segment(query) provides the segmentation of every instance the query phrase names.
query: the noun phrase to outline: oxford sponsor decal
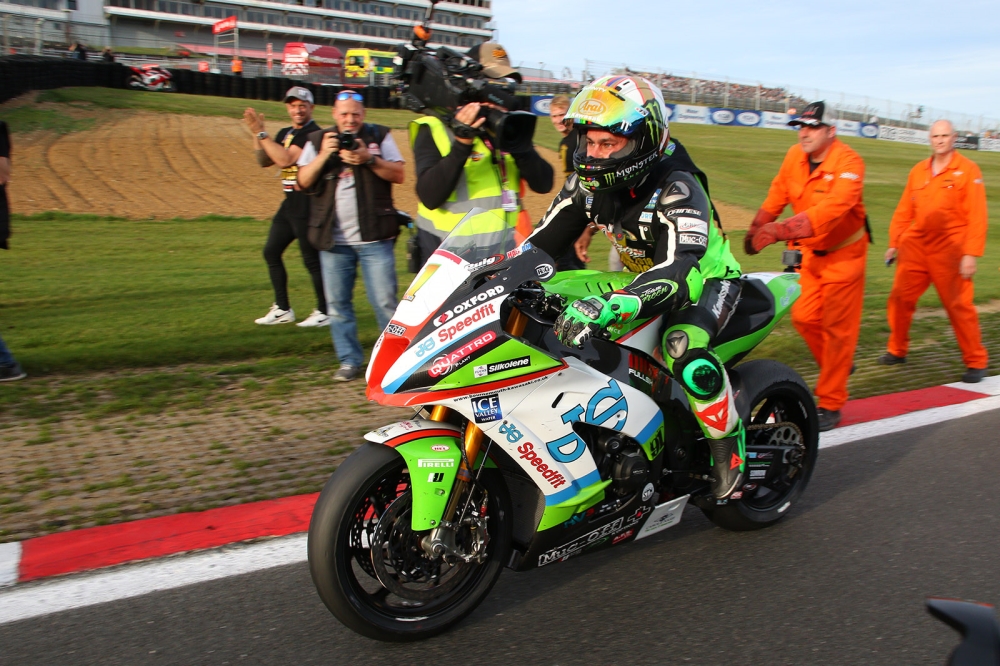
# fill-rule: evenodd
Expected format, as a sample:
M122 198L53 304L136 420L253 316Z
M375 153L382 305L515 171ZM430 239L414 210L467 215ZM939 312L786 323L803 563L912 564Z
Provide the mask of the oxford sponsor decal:
M442 342L446 342L450 341L463 330L478 327L478 323L497 313L493 303L488 303L473 311L471 314L437 331L437 337Z
M520 444L517 449L520 458L526 461L537 470L537 474L541 476L545 481L555 489L559 488L565 484L566 480L558 470L549 466L543 457L536 452L533 443L525 441Z
M447 374L464 364L469 355L498 339L496 333L492 331L487 331L455 351L436 357L428 371L429 376L436 378Z
M525 356L519 358L488 364L475 366L474 371L474 377L481 378L493 374L510 370L526 367L530 366L530 357Z
M476 306L481 303L499 295L504 292L504 286L496 286L474 295L468 299L454 306L434 319L435 327L439 327L459 315Z

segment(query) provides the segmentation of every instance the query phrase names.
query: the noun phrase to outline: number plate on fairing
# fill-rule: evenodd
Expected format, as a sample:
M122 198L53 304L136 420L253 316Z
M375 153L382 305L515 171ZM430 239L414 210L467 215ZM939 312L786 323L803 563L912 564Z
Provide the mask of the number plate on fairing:
M635 538L637 540L652 535L676 525L680 520L687 502L690 496L686 495L665 503L658 505L653 511L638 534Z

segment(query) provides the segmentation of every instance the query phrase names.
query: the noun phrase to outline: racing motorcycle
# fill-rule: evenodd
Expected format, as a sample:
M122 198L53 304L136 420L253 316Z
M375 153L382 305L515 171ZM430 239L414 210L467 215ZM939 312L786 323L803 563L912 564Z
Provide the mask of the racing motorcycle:
M697 506L713 523L728 530L754 530L779 522L805 489L817 459L818 423L811 392L796 372L777 360L738 362L769 334L801 292L796 273L757 273L741 277L742 299L714 346L726 366L747 432L745 484L724 501L710 493L711 464L709 448L681 386L668 375L660 347L663 317L625 322L578 349L562 345L551 329L568 301L617 289L634 280L634 274L585 271L556 273L554 260L528 240L521 242L490 213L473 211L456 227L418 273L375 346L366 374L368 399L386 405L415 407L414 418L378 428L331 476L316 503L308 534L308 557L313 581L325 605L344 624L366 637L392 641L422 639L443 631L471 612L484 599L505 566L520 571L549 565L578 555L648 537L677 524L687 504Z
M147 64L139 67L129 66L133 73L129 76L128 83L130 88L138 90L172 92L175 90L175 85L172 80L172 75L167 69L154 64Z

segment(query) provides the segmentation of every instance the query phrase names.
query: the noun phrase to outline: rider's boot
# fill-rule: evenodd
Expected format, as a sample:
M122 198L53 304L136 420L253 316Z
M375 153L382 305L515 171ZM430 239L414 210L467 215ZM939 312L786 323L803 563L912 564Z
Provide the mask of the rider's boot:
M735 431L727 437L715 440L709 440L712 457L712 479L711 490L717 501L729 498L732 493L741 487L745 465L745 431L743 425L740 421Z

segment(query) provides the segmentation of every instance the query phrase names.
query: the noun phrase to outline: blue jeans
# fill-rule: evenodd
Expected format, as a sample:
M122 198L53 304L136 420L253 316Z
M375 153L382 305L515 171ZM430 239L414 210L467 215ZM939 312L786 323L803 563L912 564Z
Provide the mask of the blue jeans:
M0 338L0 367L7 367L15 365L16 361L4 342L2 338Z
M332 320L330 328L334 347L342 366L363 367L364 355L357 335L357 324L352 301L358 266L360 262L368 299L373 308L380 331L384 330L394 313L398 303L394 248L395 239L357 245L336 245L331 250L319 252L324 289L328 306L328 313Z

